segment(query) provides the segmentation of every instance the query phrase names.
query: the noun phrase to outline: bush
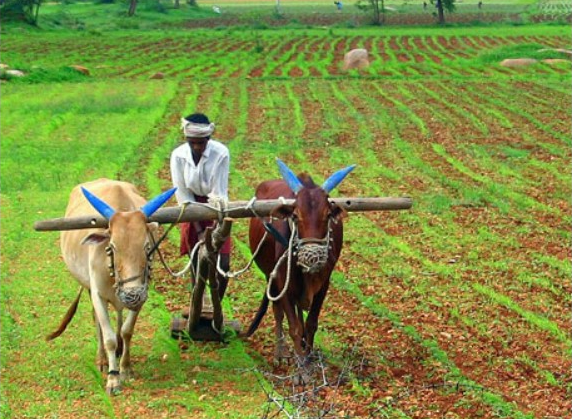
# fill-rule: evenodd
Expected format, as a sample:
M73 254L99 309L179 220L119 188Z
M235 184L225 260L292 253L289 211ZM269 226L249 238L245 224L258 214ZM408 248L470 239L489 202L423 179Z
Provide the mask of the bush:
M1 3L0 10L0 20L5 22L8 21L23 21L30 24L35 25L37 24L39 9L41 4L41 0L5 0Z

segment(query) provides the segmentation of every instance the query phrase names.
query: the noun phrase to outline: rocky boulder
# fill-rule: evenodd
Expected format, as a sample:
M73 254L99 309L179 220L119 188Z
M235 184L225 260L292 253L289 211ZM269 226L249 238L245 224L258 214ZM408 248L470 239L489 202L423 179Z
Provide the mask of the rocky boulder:
M370 65L368 55L368 51L365 49L354 49L345 54L344 59L343 70L355 69L359 69L366 68Z
M73 69L87 76L91 75L90 74L90 72L88 68L78 65L70 65L69 68Z
M518 58L516 59L506 59L501 62L500 65L504 67L519 67L528 66L534 64L538 62L538 60L530 58Z

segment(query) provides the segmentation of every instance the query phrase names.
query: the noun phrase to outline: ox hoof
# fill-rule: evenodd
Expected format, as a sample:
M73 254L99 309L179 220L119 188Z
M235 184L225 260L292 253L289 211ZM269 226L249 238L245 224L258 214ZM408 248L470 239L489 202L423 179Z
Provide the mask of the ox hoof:
M120 378L122 382L131 380L133 378L133 374L131 369L126 369L128 370L122 370L120 374Z
M106 391L109 396L116 396L120 394L121 392L121 385L116 385L114 386L108 386L106 387Z
M278 366L282 364L283 360L288 366L290 363L290 359L291 361L292 357L286 345L279 345L275 347L274 356L274 364Z
M312 379L311 375L307 372L305 371L301 371L293 377L293 384L296 386L304 386L310 383Z

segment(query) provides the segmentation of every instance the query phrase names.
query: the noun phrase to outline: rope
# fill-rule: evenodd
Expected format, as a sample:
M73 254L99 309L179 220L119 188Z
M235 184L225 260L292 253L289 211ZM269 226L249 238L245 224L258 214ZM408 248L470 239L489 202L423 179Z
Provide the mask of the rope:
M171 224L159 241L155 244L153 248L149 253L150 255L156 250L161 262L163 266L171 276L176 278L181 277L186 274L189 270L192 264L192 256L187 264L181 271L177 272L173 272L170 268L166 263L164 259L163 255L158 246L166 237L175 225L179 223L185 210L189 203L184 203L181 207L179 215L176 222ZM193 256L200 242L196 244L191 253Z
M275 302L279 300L284 296L288 289L291 276L291 262L293 245L294 239L297 234L296 229L296 223L290 223L293 227L291 233L288 249L283 253L274 268L270 276L268 281L266 294L269 301ZM286 256L288 260L286 281L282 290L278 296L272 297L270 293L270 290L272 283L277 275L277 272L279 267Z

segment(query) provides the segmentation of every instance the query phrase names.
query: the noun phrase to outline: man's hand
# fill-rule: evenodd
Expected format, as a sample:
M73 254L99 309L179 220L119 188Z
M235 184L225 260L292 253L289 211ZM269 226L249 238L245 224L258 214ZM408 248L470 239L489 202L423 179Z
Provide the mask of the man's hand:
M205 231L202 227L199 222L194 222L193 225L198 237L198 241L202 241L204 239Z

